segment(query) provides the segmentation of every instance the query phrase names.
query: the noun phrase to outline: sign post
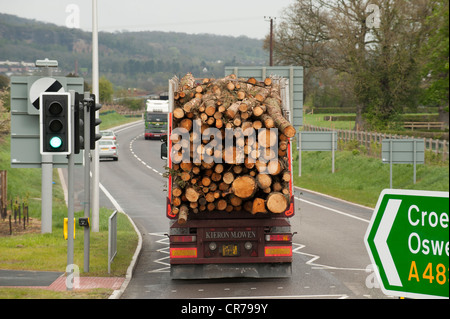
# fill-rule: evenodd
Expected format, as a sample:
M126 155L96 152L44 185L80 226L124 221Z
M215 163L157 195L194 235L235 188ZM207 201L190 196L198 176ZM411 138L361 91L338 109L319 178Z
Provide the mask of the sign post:
M393 174L393 164L413 164L413 168L414 172L413 177L414 185L416 182L416 164L424 164L425 160L424 140L420 139L384 139L382 142L382 163L390 163L390 188L393 188L393 182L392 184Z
M298 132L298 143L297 147L299 152L299 176L301 176L301 151L332 151L332 173L336 172L335 171L335 152L337 149L337 131L314 132L316 131L306 131L302 132Z
M441 192L386 189L381 193L365 236L365 245L375 269L376 274L383 292L387 295L412 298L449 298L449 192Z

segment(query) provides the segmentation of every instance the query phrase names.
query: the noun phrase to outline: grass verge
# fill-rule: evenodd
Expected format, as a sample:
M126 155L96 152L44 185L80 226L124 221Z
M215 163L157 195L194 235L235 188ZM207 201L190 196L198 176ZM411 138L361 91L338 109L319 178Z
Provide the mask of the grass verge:
M0 288L0 299L107 299L111 295L112 291L111 289L106 289L100 288L88 290L80 291L53 291L41 289L27 288Z
M298 177L298 153L294 150L294 185L374 208L382 190L390 187L389 183L390 169L389 164L383 164L380 158L366 157L363 152L348 146L347 150L335 152L335 173L331 174L332 166L332 157L331 152L302 152L302 176ZM433 159L434 153L426 152L427 158L426 162L431 164L417 165L416 172L416 184L413 183L413 164L393 164L393 189L409 189L439 191L449 191L449 170L448 161L444 163ZM353 129L355 121L324 121L324 116L341 115L339 114L305 114L304 122L311 125L341 129Z
M57 172L55 169L53 178L52 229L52 234L41 234L39 227L37 232L28 232L20 235L14 232L12 236L7 233L0 234L0 269L46 271L57 271L64 272L67 264L67 242L63 237L63 221L67 214L67 208L64 201L64 196ZM84 229L76 224L76 235L74 245L74 263L79 266L81 276L103 276L124 277L138 243L138 237L132 225L124 214L119 214L117 224L117 254L111 266L111 274L107 273L108 253L108 220L113 211L101 207L100 212L99 233L90 232L90 266L89 273L83 273L84 247ZM0 136L0 170L7 170L8 182L8 199L16 199L20 202L26 200L29 204L29 215L34 223L40 223L41 211L41 168L20 168L10 169L10 136ZM39 289L17 288L0 288L0 299L11 298L83 298L108 298L112 291L107 289L94 289L89 291L55 292ZM104 117L105 125L117 125L118 118L110 119L108 115ZM120 121L120 124L137 120L135 119L125 118ZM10 221L0 219L0 226L5 226ZM75 212L75 218L83 216L84 212Z
M302 152L302 176L298 177L298 153L294 152L293 172L295 185L304 188L312 190L366 206L375 207L379 195L383 189L389 188L390 169L388 164L383 164L380 159L368 157L352 151L337 151L335 155L335 174L332 173L332 159L331 152ZM416 174L416 184L413 183L413 164L394 164L393 169L393 189L409 189L439 191L449 191L449 165L417 165Z
M140 120L140 118L138 117L126 117L115 112L110 113L104 114L100 113L100 120L101 118L102 122L100 125L100 130L104 130L121 125L128 123L133 122ZM144 124L142 124L142 128L144 131Z
M59 271L64 272L67 264L67 242L63 237L63 217L68 213L63 210L55 210L53 217L53 231L49 234L34 233L17 236L8 236L0 237L0 269L47 271ZM127 217L123 214L119 214L117 223L118 251L111 268L111 274L107 274L108 246L108 221L111 211L101 207L100 212L100 227L99 232L90 232L90 266L89 273L83 273L84 244L84 230L76 224L76 234L74 244L74 263L78 265L82 276L125 276L127 268L137 245L137 236ZM83 216L83 212L76 212L75 218Z

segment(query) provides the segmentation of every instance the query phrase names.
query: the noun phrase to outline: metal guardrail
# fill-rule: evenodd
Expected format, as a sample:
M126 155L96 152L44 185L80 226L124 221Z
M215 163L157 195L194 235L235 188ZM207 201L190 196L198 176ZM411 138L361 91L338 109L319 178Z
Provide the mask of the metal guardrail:
M116 209L110 217L109 216L108 227L108 273L111 273L111 264L113 260L117 253L117 211Z

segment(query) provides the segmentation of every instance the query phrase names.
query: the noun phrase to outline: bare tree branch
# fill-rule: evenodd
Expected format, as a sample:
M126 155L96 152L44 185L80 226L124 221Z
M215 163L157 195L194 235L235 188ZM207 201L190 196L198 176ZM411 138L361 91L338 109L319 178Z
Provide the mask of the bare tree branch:
M349 74L359 106L360 115L371 112L382 118L387 119L394 114L402 112L404 106L414 106L419 84L418 67L420 63L417 52L426 38L427 33L425 20L430 13L430 0L298 0L286 10L282 21L277 27L276 34L275 59L278 64L294 64L317 70L331 69ZM372 25L374 21L378 22L376 26Z

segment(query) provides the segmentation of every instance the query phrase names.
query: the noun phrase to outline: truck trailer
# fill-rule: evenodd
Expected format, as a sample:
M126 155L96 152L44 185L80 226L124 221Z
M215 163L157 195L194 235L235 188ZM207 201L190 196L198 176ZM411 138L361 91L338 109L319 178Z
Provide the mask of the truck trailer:
M197 80L190 73L180 80L175 77L169 81L169 100L167 154L167 216L170 221L169 233L171 277L175 279L225 278L236 277L269 278L289 277L292 273L292 238L294 234L289 220L295 213L293 192L291 139L296 133L289 121L289 101L286 79L269 78L262 82L251 79L238 79L233 75L214 80L208 79Z

